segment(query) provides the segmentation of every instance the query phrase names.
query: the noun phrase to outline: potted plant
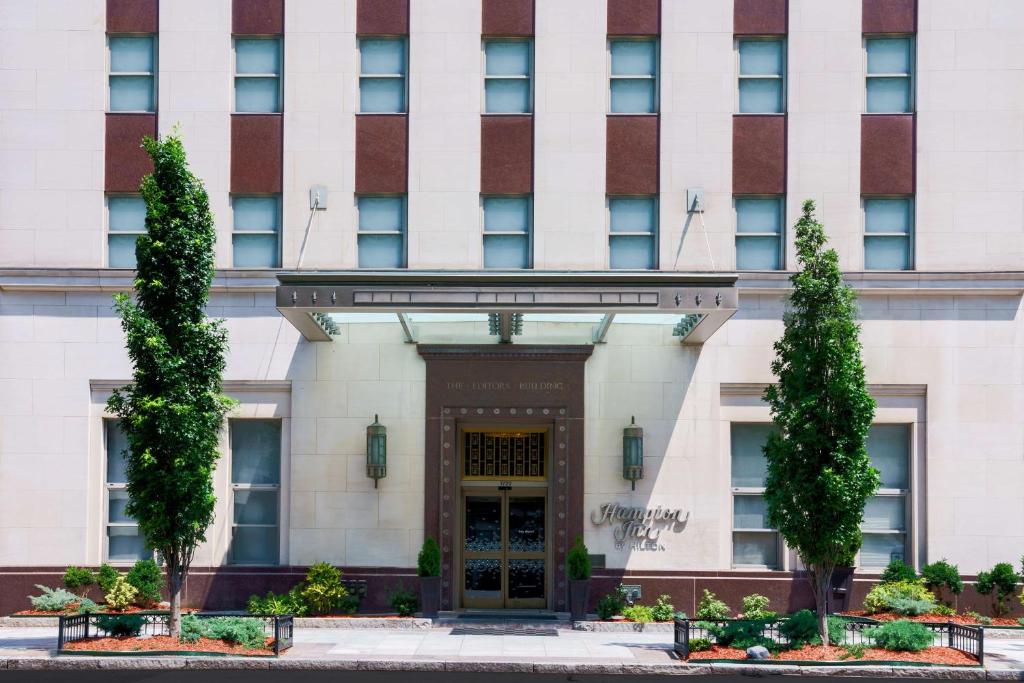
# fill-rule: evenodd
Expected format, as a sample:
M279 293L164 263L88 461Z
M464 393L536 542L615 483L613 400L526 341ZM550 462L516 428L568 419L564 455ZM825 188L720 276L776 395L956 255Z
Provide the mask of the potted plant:
M572 620L582 620L586 618L586 611L589 594L589 581L591 574L591 565L588 551L581 536L577 536L573 546L568 553L567 564L569 584L570 611Z
M420 580L422 615L426 618L437 618L440 607L440 590L441 586L440 569L440 549L437 543L433 538L428 536L424 541L422 548L418 555L418 572Z

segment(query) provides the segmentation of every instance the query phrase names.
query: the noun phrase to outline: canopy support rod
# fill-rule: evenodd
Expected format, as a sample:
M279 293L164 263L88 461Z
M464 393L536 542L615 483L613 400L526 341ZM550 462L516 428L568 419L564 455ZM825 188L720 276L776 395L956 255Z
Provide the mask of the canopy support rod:
M402 328L407 343L417 343L417 339L416 339L412 324L406 313L398 312L397 316Z
M594 329L592 338L593 344L601 344L605 343L605 338L615 317L615 313L606 313L598 324Z

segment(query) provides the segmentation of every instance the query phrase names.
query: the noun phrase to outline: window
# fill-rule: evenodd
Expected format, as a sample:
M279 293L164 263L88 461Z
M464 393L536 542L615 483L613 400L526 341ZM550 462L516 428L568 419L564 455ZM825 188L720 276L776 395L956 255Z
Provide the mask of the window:
M281 77L282 69L281 40L277 38L235 38L235 111L239 113L272 113L281 112Z
M279 534L281 451L281 422L277 420L237 419L230 421L232 512L232 534L230 555L232 564L277 564L279 560L280 540Z
M106 507L107 513L106 534L107 540L106 559L111 562L131 562L152 557L152 552L145 547L145 541L135 520L126 514L125 510L128 500L125 453L128 448L127 438L120 428L118 419L105 419L104 424L106 448Z
M484 268L526 269L531 267L531 202L528 196L518 197L483 197L483 208L484 232L483 238L484 260Z
M485 113L528 113L532 111L531 94L531 76L532 72L531 43L523 40L489 40L484 43L485 67Z
M657 201L654 197L613 197L609 199L610 259L610 268L615 269L656 269Z
M735 201L736 215L736 269L741 270L777 270L782 268L784 251L783 228L784 201L782 197L737 197Z
M911 250L913 230L913 199L908 197L901 198L864 198L865 234L864 241L866 270L906 270L911 268Z
M615 113L653 113L657 111L657 43L651 40L615 40L610 42L611 62L610 91L610 112Z
M404 196L362 196L357 198L358 214L358 264L360 268L404 268L406 263L406 248L405 244L406 226L406 204Z
M732 423L731 428L731 480L733 509L732 534L732 565L738 567L757 567L780 568L780 540L778 532L769 526L764 496L767 462L762 449L774 427L770 424Z
M913 41L909 36L868 38L865 42L867 55L867 103L866 112L871 113L904 113L911 112L913 107L912 86L913 60Z
M137 237L145 232L146 204L140 195L112 195L107 197L108 221L108 266L112 268L136 268L135 246Z
M154 112L156 108L156 57L154 36L110 36L108 40L109 52L109 112Z
M859 566L883 568L893 559L910 560L907 545L908 497L910 486L910 426L906 424L874 424L869 430L866 447L873 467L879 471L882 483L876 495L867 501L862 524L863 542L860 552Z
M784 82L785 67L784 40L742 40L738 42L739 62L739 113L781 113L785 111Z
M406 111L406 55L405 40L400 38L369 38L359 40L360 54L360 113L401 113Z
M281 219L280 196L236 196L232 198L233 220L233 266L243 268L274 268L280 265L279 239Z

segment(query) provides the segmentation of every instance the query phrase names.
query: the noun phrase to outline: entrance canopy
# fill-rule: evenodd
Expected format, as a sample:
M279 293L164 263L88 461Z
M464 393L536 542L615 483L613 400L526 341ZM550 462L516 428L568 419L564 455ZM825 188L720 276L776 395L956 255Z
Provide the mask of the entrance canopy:
M331 330L339 323L392 321L401 326L408 342L425 341L421 337L433 323L449 323L451 329L458 327L466 337L445 341L482 343L530 341L531 323L566 322L581 335L574 343L602 343L612 324L647 324L667 326L684 344L702 344L737 311L736 273L711 273L578 271L303 271L278 274L276 307L310 342L331 342Z

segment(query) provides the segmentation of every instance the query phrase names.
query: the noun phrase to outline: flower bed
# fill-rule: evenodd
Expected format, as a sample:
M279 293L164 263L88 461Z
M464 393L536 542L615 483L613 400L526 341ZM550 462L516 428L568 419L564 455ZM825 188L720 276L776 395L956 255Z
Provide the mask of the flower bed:
M947 647L932 647L919 652L890 651L879 648L866 648L860 658L850 657L842 647L810 646L773 653L770 660L748 660L744 649L713 645L710 650L690 653L689 661L705 661L710 660L723 661L742 660L748 663L756 663L760 661L797 662L817 662L847 665L859 662L873 662L927 664L950 666L978 666L978 661L966 653Z
M906 616L888 612L870 614L862 610L841 612L841 615L847 616L871 619L882 622L887 621L906 620L931 623L940 622L950 622L961 625L1003 627L1022 627L1017 619L1006 617L991 617L991 623L982 623L973 617L961 614L947 616L935 614L927 614L912 616Z
M79 603L73 603L63 610L55 611L33 610L23 610L9 615L16 618L29 617L49 617L70 616L79 614ZM110 609L104 605L100 604L97 609L91 612L95 614L109 614L113 615L130 614L167 614L168 610L160 610L146 609L134 606L128 607L122 610L116 610ZM198 613L198 609L182 609L182 614L191 613Z
M244 656L275 656L273 638L266 638L266 646L262 649L249 649L237 644L231 644L221 640L201 638L196 643L185 643L169 636L149 636L145 637L95 637L78 640L65 645L61 653L90 654L100 653L109 654L169 654L192 653Z

